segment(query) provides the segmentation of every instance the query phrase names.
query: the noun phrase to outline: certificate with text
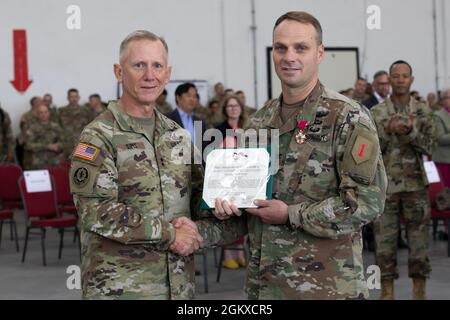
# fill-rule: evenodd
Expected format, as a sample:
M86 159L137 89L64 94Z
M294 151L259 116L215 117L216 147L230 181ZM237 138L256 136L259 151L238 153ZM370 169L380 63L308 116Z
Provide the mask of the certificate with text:
M266 148L240 148L238 149L216 149L210 152L207 157L206 162L205 176L203 188L203 202L210 208L215 208L215 198L224 199L240 208L253 208L258 207L252 202L257 199L267 199L268 185L270 178L269 171L270 155Z

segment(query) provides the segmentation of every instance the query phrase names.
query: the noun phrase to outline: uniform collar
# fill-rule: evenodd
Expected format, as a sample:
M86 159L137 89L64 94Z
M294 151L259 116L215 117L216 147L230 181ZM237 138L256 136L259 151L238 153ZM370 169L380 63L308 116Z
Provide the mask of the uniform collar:
M107 109L111 111L119 126L122 131L125 131L139 133L147 137L147 134L143 128L131 117L121 108L117 105L117 101L110 101L108 105ZM176 130L176 124L167 118L154 107L155 123L155 133L161 135L168 131Z
M297 121L302 119L306 120L310 123L314 121L315 115L314 111L323 93L324 89L323 85L318 81L316 85L311 92L307 97L302 107L301 105L302 110L297 119ZM280 135L287 132L291 131L295 129L297 125L296 121L288 121L283 124L280 115L281 107L283 99L282 93L277 100L273 108L272 116L267 119L264 123L265 127L280 129Z
M411 113L417 110L418 109L418 105L420 102L411 97L410 98L410 99L407 105L406 104L408 112ZM393 101L392 102L391 97L387 97L385 101L387 108L388 113L389 115L393 115L397 113L395 109Z

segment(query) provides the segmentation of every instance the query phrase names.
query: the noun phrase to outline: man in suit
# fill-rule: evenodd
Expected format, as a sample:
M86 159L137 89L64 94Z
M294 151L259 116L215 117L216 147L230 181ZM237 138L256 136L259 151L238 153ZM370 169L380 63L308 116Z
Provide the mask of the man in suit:
M375 73L374 78L372 85L373 89L373 94L369 98L362 102L369 110L374 106L383 102L389 96L390 86L387 72L382 70Z
M202 138L206 128L206 124L193 113L197 103L197 87L192 83L187 82L178 86L175 91L175 97L177 106L175 110L166 115L168 118L174 121L186 130L187 130L194 145L196 145L199 150L203 150L206 145Z

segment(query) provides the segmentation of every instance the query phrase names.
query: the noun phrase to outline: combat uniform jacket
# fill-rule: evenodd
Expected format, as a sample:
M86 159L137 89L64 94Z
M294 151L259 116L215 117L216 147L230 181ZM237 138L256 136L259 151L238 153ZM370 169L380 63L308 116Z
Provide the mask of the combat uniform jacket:
M0 163L6 162L9 154L14 154L14 141L12 133L11 124L11 120L7 112L0 108Z
M39 121L36 122L32 123L25 133L25 151L30 154L31 164L25 168L28 169L44 169L56 166L60 163L60 155L65 147L64 134L59 124L50 121L45 124ZM58 142L61 146L61 151L59 152L48 150L47 146Z
M411 98L409 103L405 108L401 108L399 112L406 120L411 113L414 116L413 127L410 133L404 136L400 136L393 134L386 134L385 129L388 125L390 120L397 112L390 98L387 98L384 102L372 108L371 111L378 130L381 148L388 178L388 186L387 193L392 194L402 192L410 192L424 190L428 183L423 165L422 155L430 154L434 139L434 122L431 110L426 104Z
M81 235L83 255L82 264L82 280L83 298L92 299L192 299L194 295L194 255L184 257L173 253L168 250L175 237L175 230L170 222L175 218L183 216L196 219L202 190L203 174L201 165L174 159L174 154L184 159L185 146L193 146L188 133L174 122L155 110L155 126L153 142L141 126L131 118L114 102L110 102L108 109L86 127L72 156L71 187L81 222ZM218 243L220 237L228 243L239 237L236 227L228 233L221 228L230 222L218 223L210 227L207 221L218 221L212 218L203 220L198 226L208 245Z
M439 163L443 163L450 164L450 113L443 108L439 110L434 112L434 118L436 126L436 130L435 131L436 135L436 139L435 143L433 147L432 154L433 161Z
M69 155L72 152L74 147L78 141L80 135L85 126L87 126L91 121L92 117L91 112L88 107L84 106L72 106L68 105L58 109L59 123L65 134L65 140L67 141L65 153Z
M161 105L157 104L156 107L158 111L164 114L167 114L173 111L173 109L171 105L167 102L165 102Z
M386 178L375 127L368 113L364 112L358 103L324 87L318 83L296 116L283 124L280 115L281 97L267 102L251 119L251 126L256 129L279 130L279 169L274 177L273 188L273 198L285 202L288 206L289 219L285 225L264 224L258 217L247 214L251 247L246 290L249 299L357 299L368 298L368 290L365 282L362 255L361 226L374 220L383 212L386 186ZM299 132L298 121L308 121L305 143L297 143L295 136Z

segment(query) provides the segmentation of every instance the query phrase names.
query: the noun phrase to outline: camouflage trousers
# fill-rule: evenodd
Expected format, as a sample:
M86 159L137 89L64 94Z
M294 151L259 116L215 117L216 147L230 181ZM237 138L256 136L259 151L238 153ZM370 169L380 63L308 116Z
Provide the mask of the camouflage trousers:
M381 279L387 279L398 278L397 258L397 246L398 234L400 226L400 218L405 223L409 248L408 257L408 271L409 277L428 277L431 271L429 260L427 253L428 243L428 225L430 218L430 208L426 189L422 191L396 193L387 196L384 212L374 224L375 229L376 247L376 260L381 272Z

